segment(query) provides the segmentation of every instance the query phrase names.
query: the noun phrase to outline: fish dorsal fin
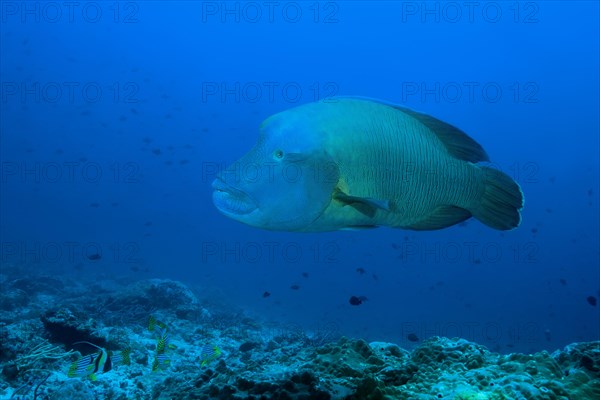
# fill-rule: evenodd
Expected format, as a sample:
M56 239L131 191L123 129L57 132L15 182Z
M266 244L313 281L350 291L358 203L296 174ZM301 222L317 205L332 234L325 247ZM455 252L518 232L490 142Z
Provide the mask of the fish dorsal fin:
M471 217L471 213L467 210L454 206L439 206L424 219L406 228L417 230L435 230L445 228L461 222Z
M376 199L353 196L347 194L338 189L334 193L333 198L338 201L346 205L351 206L363 214L371 218L374 217L377 210L380 209L388 211L390 210L389 201L385 200L380 200Z
M450 154L454 157L458 159L475 163L485 161L489 161L489 157L480 144L459 129L447 123L426 114L420 113L403 107L395 106L393 107L416 119L436 134L438 138L442 141Z
M489 161L489 157L480 144L459 129L447 123L425 114L385 101L367 97L357 96L343 96L338 99L346 99L368 101L386 105L414 118L431 130L442 142L452 156L458 159L475 163L485 161Z
M100 351L104 351L105 350L101 347L87 341L80 341L72 343L72 345L81 344L87 344L96 348L100 350Z

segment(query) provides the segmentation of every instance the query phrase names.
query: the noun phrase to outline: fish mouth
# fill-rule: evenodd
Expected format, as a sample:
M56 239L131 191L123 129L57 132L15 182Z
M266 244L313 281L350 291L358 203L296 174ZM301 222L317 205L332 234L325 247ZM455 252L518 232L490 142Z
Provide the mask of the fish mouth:
M226 184L222 179L218 178L212 183L213 193L213 202L216 208L221 212L229 216L240 216L248 214L252 212L258 208L257 203L248 194L241 190Z

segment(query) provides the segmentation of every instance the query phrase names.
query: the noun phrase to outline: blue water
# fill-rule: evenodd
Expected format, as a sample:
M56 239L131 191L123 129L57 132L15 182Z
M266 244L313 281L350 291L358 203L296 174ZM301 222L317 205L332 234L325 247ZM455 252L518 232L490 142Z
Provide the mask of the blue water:
M78 280L167 278L186 282L211 306L234 305L265 324L312 332L327 329L350 336L416 346L407 336L412 332L421 340L434 335L463 337L502 352L552 350L577 341L599 340L599 306L588 303L588 296L600 297L599 244L599 7L597 2L482 2L472 8L465 3L379 2L82 2L70 7L63 2L3 2L1 29L1 262ZM217 171L240 157L254 145L261 121L273 113L332 95L358 95L385 99L435 116L464 130L485 147L495 165L521 183L526 200L521 227L503 234L474 221L440 231L417 232L388 229L311 234L269 232L242 225L219 214L212 204L210 184ZM348 303L352 295L369 299L357 307Z

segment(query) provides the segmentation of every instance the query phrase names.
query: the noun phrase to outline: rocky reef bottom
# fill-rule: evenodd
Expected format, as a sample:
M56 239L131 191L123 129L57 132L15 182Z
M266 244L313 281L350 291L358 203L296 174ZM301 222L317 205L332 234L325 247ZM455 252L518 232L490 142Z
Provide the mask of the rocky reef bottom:
M340 337L325 328L311 335L298 330L267 327L237 311L216 308L201 302L190 288L178 282L167 280L149 280L134 282L101 282L85 285L48 276L15 278L3 273L0 277L0 399L11 399L450 399L454 400L539 399L600 399L600 342L575 343L552 353L544 351L533 354L497 354L480 345L458 338L430 337L410 352L393 344Z

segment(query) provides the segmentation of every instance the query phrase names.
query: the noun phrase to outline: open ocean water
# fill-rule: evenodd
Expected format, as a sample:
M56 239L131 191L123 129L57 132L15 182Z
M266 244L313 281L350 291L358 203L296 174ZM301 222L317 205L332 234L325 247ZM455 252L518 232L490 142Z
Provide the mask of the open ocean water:
M596 1L77 1L0 1L0 398L89 399L161 398L536 399L593 399L600 394L600 183L599 39L600 3ZM247 181L260 180L264 159L240 166L236 162L256 145L261 124L269 116L313 102L336 103L344 95L377 99L429 115L462 130L486 150L490 165L519 183L525 200L520 225L514 230L495 230L473 218L440 230L380 228L308 232L263 229L241 223L220 213L213 203L213 181L225 173ZM314 204L310 195L278 186L275 178L263 197L293 216L305 216ZM348 151L356 155L355 168L376 168L385 161L385 145L380 158L361 158L360 147ZM389 199L368 199L362 204L383 211ZM316 129L306 130L297 141L309 140ZM314 121L319 115L307 113L302 121ZM283 137L282 144L296 146L298 142ZM351 124L352 111L339 124ZM295 119L287 129L301 129Z

